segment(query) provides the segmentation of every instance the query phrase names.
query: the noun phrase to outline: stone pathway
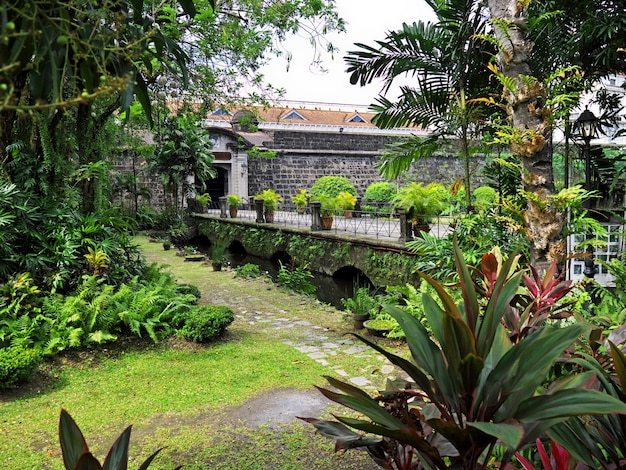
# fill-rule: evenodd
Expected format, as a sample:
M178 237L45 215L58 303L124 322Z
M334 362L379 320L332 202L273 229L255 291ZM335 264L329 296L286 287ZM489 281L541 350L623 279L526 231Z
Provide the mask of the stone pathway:
M256 325L261 331L274 336L284 344L296 349L321 365L329 368L331 375L337 376L343 380L370 392L384 389L388 379L394 380L401 377L400 372L382 355L375 351L352 336L340 336L308 321L280 315L286 313L279 310L275 312L267 311L250 311L239 309L235 316L250 325ZM356 367L356 364L369 364L365 367ZM360 361L355 361L351 358L365 359Z

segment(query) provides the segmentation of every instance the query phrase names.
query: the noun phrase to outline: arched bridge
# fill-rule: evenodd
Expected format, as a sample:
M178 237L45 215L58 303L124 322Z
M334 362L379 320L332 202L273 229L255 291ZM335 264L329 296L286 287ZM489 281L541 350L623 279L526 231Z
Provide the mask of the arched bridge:
M255 211L240 211L236 218L229 218L223 212L218 211L208 214L191 214L199 236L205 237L212 243L221 243L237 251L241 251L270 260L288 260L297 265L307 264L309 269L332 276L345 277L364 276L377 286L398 285L419 281L415 273L417 256L406 250L404 239L399 237L401 231L398 219L373 221L378 227L369 226L356 218L350 221L336 216L333 230L317 230L312 223L312 216L285 211L277 213L273 223L266 223L257 220ZM440 230L436 225L432 230Z

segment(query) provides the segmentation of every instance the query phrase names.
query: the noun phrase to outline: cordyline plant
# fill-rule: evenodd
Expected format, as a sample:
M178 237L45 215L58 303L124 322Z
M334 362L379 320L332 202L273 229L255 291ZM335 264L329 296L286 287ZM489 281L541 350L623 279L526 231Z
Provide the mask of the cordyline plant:
M131 430L131 426L127 427L118 438L111 448L103 464L98 461L90 451L82 433L73 419L67 411L62 409L59 422L59 436L62 452L64 465L66 470L127 470L128 466L128 452ZM138 470L144 470L148 468L156 456L163 449L158 449L141 464ZM183 468L179 466L175 470Z
M577 416L555 426L549 432L550 437L559 444L569 450L573 457L587 466L578 468L615 470L626 468L626 416L619 414L606 414L594 416ZM571 361L584 368L596 372L598 380L588 386L600 389L626 404L626 357L616 344L609 339L605 342L611 361L605 361L597 350L593 355L580 353ZM612 335L614 340L623 339L620 334Z
M565 326L541 325L516 342L512 342L501 320L522 283L522 273L510 270L517 257L511 256L499 269L487 300L480 297L455 239L454 252L463 302L457 306L441 284L424 274L419 273L437 291L442 307L426 292L423 296L425 315L435 337L430 337L425 327L414 316L396 307L387 305L383 308L398 321L405 333L412 360L405 359L358 335L359 339L385 356L390 362L404 371L414 381L396 390L382 392L374 397L354 386L331 377L325 379L337 391L319 388L326 397L359 413L359 417L335 416L336 421L302 418L317 428L320 433L335 440L337 450L356 449L365 450L382 467L388 469L468 469L487 468L497 445L506 448L500 464L505 465L517 450L532 443L553 426L573 416L618 413L626 414L626 404L607 394L584 387L596 378L594 373L575 374L545 386L548 373L564 351L577 340L586 327L580 324Z

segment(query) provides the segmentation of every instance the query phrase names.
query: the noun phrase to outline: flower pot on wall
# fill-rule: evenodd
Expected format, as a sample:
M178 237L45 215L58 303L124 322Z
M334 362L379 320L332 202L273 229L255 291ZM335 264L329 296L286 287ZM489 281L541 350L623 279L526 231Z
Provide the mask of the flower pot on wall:
M236 218L238 214L238 208L236 207L230 207L229 210L229 214L231 218Z
M320 219L321 224L321 228L324 230L331 230L332 228L333 220L333 216L321 216Z
M266 223L273 223L274 221L275 215L275 211L271 210L272 211L264 211L264 218Z
M413 223L413 228L414 236L422 238L422 232L427 233L429 233L430 229L430 225L426 223Z

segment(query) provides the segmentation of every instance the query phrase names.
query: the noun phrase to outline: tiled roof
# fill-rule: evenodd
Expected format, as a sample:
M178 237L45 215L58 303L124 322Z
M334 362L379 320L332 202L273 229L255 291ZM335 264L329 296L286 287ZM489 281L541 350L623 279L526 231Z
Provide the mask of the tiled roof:
M370 122L376 113L359 111L353 109L339 110L315 108L281 107L250 107L249 109L258 116L259 123L285 123L338 126L377 127ZM222 110L217 114L209 113L207 119L211 121L223 121L230 122L232 115L225 115ZM232 112L233 116L237 110L233 110ZM299 118L299 114L303 119ZM294 118L289 119L290 116Z

